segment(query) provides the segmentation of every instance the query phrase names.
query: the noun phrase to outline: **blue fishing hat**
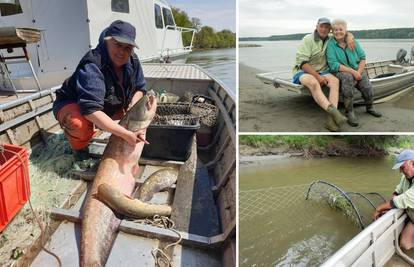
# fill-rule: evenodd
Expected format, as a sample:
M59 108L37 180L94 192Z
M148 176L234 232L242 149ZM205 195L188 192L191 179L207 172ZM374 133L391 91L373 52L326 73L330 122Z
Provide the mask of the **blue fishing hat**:
M404 150L396 157L395 164L392 169L398 169L403 165L405 161L409 160L413 160L414 158L414 150Z
M135 42L136 34L136 30L134 26L127 22L121 20L117 20L113 22L112 22L110 26L107 29L107 31L105 35L105 39L107 39L111 37L118 41L118 42L128 44L138 48L138 46Z

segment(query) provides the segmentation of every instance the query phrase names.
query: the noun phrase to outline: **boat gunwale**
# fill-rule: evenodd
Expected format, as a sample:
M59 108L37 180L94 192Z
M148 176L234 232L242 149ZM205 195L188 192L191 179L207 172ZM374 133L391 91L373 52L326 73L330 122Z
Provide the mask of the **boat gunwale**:
M275 77L273 78L265 77L279 72L268 72L264 73L259 73L255 76L264 83L267 84L272 84L275 88L279 87L299 93L303 93L302 90L306 90L305 86L291 82L291 79L285 78L281 78ZM369 79L373 85L377 85L383 82L387 82L400 79L400 78L404 78L407 76L414 76L414 71L407 71L405 72L399 73L395 75L386 77L378 78L373 78ZM384 62L390 62L388 61L379 61L377 62L373 62L368 64L372 64ZM378 67L380 66L371 66L371 68Z
M342 264L344 267L343 258L347 257L354 249L355 246L361 243L364 239L369 238L370 243L367 249L375 245L377 240L379 240L383 234L387 233L388 229L391 227L398 227L397 223L404 223L404 221L407 216L403 209L393 209L371 224L362 231L355 236L342 247L327 259L320 267L326 267L335 266L338 264ZM379 235L375 235L378 228L383 227L384 222L391 222ZM360 259L360 257L364 255L365 250L358 255L355 260L354 263ZM394 246L394 253L396 250Z

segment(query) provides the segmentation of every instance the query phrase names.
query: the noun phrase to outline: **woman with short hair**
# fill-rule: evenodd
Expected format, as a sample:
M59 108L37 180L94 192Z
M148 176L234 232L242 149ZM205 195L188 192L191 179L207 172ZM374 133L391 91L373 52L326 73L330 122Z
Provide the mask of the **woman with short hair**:
M334 19L331 24L334 38L330 39L327 45L326 55L329 68L331 73L333 73L340 81L340 89L343 95L346 114L348 120L348 124L354 127L359 125L358 119L355 115L353 107L354 89L358 89L361 93L366 105L366 112L375 117L381 117L382 115L373 108L373 95L372 86L367 75L364 71L366 60L365 53L358 41L354 39L355 49L351 50L347 45L346 41L347 33L347 24L345 20L339 19Z

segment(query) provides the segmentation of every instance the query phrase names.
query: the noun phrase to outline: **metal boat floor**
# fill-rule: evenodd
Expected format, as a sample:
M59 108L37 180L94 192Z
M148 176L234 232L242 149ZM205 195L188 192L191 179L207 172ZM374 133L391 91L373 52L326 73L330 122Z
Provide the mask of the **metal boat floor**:
M198 80L211 80L211 78L206 74L200 68L195 65L189 64L167 64L145 63L142 64L144 75L147 78L185 79Z

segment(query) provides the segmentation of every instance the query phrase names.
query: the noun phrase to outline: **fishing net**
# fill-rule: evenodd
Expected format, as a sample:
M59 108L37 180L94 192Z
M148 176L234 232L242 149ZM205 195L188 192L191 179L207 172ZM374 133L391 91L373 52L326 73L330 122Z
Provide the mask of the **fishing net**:
M306 198L308 200L312 200L327 203L332 208L340 211L353 222L363 229L373 221L373 215L375 210L378 205L385 202L385 198L378 193L373 192L371 193L347 192L335 185L325 181L315 181L309 186Z
M317 266L321 264L331 255L372 221L372 216L374 212L374 207L385 201L378 193L361 193L351 192L347 193L333 185L322 181L318 181L311 184L239 191L239 230L240 234L239 257L240 266Z
M239 231L240 235L239 254L239 266L318 266L330 255L334 252L336 248L329 239L332 233L319 233L326 229L320 227L320 220L326 219L326 204L308 201L305 199L308 187L307 185L301 185L253 190L239 191Z
M211 104L205 103L199 103L180 102L176 103L162 103L158 104L156 114L152 123L160 125L195 125L199 121L203 125L205 125L209 127L213 127L216 123L218 112L217 107Z
M52 208L57 207L65 200L79 181L71 179L69 172L74 161L73 155L64 151L70 151L70 147L63 134L57 134L49 138L47 144L34 150L30 153L29 166L29 170L31 197L32 204L37 215L45 225L50 224L50 219L49 215ZM40 235L40 230L30 209L27 203L22 209L4 230L0 237L0 262L5 266L9 266L13 261L11 258L11 253L17 249L23 249L31 245Z

